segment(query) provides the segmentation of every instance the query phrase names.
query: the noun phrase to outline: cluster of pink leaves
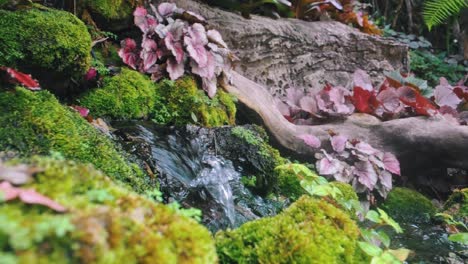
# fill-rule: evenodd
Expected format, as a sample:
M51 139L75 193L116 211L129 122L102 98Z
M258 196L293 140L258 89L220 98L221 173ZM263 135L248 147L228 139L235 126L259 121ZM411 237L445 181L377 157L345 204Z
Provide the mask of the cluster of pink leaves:
M368 73L358 69L354 74L352 92L344 87L327 85L318 93L314 94L291 88L286 90L286 96L280 99L276 99L278 107L283 116L291 122L304 125L313 124L318 121L331 117L344 117L355 112L372 114L383 119L392 119L407 116L419 115L432 116L440 116L464 125L468 120L468 112L464 111L458 113L457 109L468 101L468 88L461 83L455 86L451 86L444 77L434 91L434 97L430 100L422 95L419 88L409 83L405 83L405 79L399 80L387 77L378 89L374 88Z
M171 80L175 80L184 75L186 71L190 72L200 77L202 81L203 88L211 98L216 94L218 77L222 76L229 77L232 55L218 30L204 28L206 23L204 18L194 13L178 8L174 3L162 3L157 7L150 5L151 11L139 6L134 12L134 24L139 27L143 34L140 47L137 47L136 41L128 38L122 41L119 55L127 65L142 72L151 74L153 80L160 80L167 72Z
M0 202L8 202L17 199L27 204L33 204L46 206L58 212L65 212L67 209L51 199L37 192L33 189L25 189L20 187L16 187L11 184L22 185L32 181L33 180L32 175L40 171L39 169L23 164L12 166L7 166L0 162Z
M400 175L400 166L396 157L391 153L387 152L383 152L374 148L364 141L354 140L349 140L346 136L340 135L334 135L330 137L331 153L322 148L314 155L317 159L316 166L317 170L320 175L331 176L338 181L352 184L355 190L359 193L376 190L382 197L386 197L388 193L392 188L392 174ZM316 149L322 146L319 139L311 135L304 135L300 137L308 145Z
M32 78L32 76L28 74L26 74L12 68L7 67L3 66L0 66L0 72L2 71L8 74L8 80L10 83L17 84L21 85L30 90L39 90L41 89L38 81Z

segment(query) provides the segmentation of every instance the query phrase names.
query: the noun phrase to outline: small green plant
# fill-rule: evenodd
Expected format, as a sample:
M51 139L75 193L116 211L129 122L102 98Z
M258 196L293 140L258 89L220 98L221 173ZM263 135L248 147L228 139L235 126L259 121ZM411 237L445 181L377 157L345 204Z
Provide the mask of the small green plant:
M450 64L444 61L445 56L446 58L446 53L433 54L429 52L425 51L413 50L415 51L410 51L410 66L411 70L414 74L420 78L428 81L429 85L433 87L439 84L439 78L444 77L451 83L455 83L462 79L466 73L466 69L461 65L454 64Z
M197 221L199 222L201 221L202 213L200 209L196 208L184 208L176 201L166 205L170 208L175 212L181 215L192 218Z

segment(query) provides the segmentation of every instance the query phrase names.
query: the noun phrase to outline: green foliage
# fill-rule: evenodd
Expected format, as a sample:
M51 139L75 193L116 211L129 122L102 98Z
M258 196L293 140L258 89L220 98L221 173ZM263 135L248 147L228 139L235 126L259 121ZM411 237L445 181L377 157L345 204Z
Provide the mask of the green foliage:
M466 69L461 65L454 64L450 64L444 61L446 55L445 53L441 53L437 55L434 55L429 52L416 50L414 51L410 51L410 67L412 72L418 77L428 81L431 86L433 87L439 84L439 78L444 77L451 83L455 83L459 81L463 78L466 73Z
M201 220L202 215L202 211L200 209L196 208L184 208L176 201L167 205L167 207L171 209L178 214L184 216L191 218L192 218L198 222L202 221Z
M430 31L434 26L441 24L450 17L458 14L462 9L468 7L468 0L429 0L425 2L423 13L423 17L426 24Z
M209 127L213 127L225 125L233 125L235 122L236 108L235 103L236 101L234 97L220 90L219 90L214 98L210 99L203 90L199 89L195 80L191 77L185 77L176 81L164 80L158 83L156 95L158 99L155 104L153 115L153 120L158 123L163 124L183 125L193 123Z
M41 157L34 157L28 162L32 165L43 169L36 177L35 181L26 187L35 189L39 192L45 194L70 210L65 214L58 214L44 207L24 204L16 201L0 204L0 261L5 264L4 259L21 263L159 263L162 259L166 263L216 263L217 258L213 239L208 230L194 221L163 205L150 200L115 184L101 172L88 165L84 165L69 161L64 161ZM92 199L91 196L102 197L104 193L107 198L111 196L115 199ZM16 160L11 163L23 162Z
M247 223L235 230L222 231L216 234L216 244L221 263L344 263L365 263L366 258L357 246L357 241L359 234L359 229L346 213L322 200L317 200L311 197L303 196L282 213L272 218L265 218Z
M456 190L451 194L447 200L444 205L444 209L454 215L455 218L459 219L468 218L468 188L463 188L465 189Z
M386 200L382 206L388 213L392 217L400 221L423 222L429 221L431 217L435 215L436 210L429 199L417 192L410 189L398 187L392 190L389 194Z
M0 10L0 65L18 68L25 72L37 71L45 74L39 77L49 77L59 73L62 76L71 77L77 80L84 75L90 64L91 38L84 23L71 14L67 12L43 8L39 9L31 8L14 11Z
M143 1L133 0L86 0L84 4L91 10L95 13L100 15L107 20L116 20L127 19L131 16L133 11L137 4Z
M136 190L142 192L149 182L145 178L144 174L137 165L129 162L112 141L92 126L76 112L65 106L61 105L53 95L46 91L32 92L22 88L18 88L14 91L6 91L0 92L0 122L4 125L0 126L0 149L17 151L22 156L29 156L35 154L47 154L51 151L60 152L65 158L93 164L114 179L130 184Z
M90 109L90 114L94 116L106 116L115 119L135 119L148 117L154 108L156 99L156 91L155 84L146 76L138 72L123 67L121 73L115 76L103 78L102 88L97 88L90 91L79 99L79 104Z
M449 240L453 242L456 242L468 245L468 233L456 233L458 234L453 234L448 237Z

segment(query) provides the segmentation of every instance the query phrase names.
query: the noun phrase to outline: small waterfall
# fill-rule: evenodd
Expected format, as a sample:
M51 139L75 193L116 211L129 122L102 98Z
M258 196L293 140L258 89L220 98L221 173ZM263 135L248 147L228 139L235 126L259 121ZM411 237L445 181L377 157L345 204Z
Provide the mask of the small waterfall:
M283 207L278 202L266 199L254 194L241 183L241 177L243 168L235 166L230 159L216 154L216 144L210 136L214 130L205 130L199 134L189 132L183 128L176 128L158 127L154 124L142 122L134 122L124 124L114 123L113 126L125 134L127 138L131 138L131 143L124 142L128 149L142 160L154 166L159 173L158 177L166 202L175 200L186 206L200 208L203 214L202 221L210 230L215 231L229 227L234 228L245 222L267 216L275 215ZM139 148L138 143L145 146Z

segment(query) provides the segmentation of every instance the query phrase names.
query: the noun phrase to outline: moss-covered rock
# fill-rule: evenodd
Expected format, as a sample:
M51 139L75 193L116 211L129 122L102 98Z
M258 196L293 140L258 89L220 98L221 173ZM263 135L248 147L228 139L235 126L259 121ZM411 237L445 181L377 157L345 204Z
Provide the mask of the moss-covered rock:
M332 263L364 263L362 253L357 244L359 233L358 227L346 213L322 200L317 200L307 196L303 196L281 214L271 218L265 218L244 224L240 228L217 233L216 238L217 251L222 263Z
M214 98L210 99L203 90L199 89L195 80L191 77L185 77L176 81L164 80L156 84L143 74L123 67L122 72L116 76L104 78L102 88L94 89L82 96L79 100L80 104L90 109L92 115L110 117L116 119L132 119L149 117L159 124L184 125L189 124L197 124L208 127L213 127L234 124L236 112L235 98L220 90Z
M85 10L91 12L93 19L99 26L101 28L106 30L117 31L127 28L132 25L133 19L133 13L134 9L138 6L143 5L144 0L85 0L78 3L80 8L84 11Z
M155 84L146 76L138 72L126 68L122 68L122 72L116 76L110 77L105 77L103 80L102 88L93 89L79 99L80 105L84 106L90 109L90 113L95 116L107 116L116 119L135 119L148 117L152 111L155 105L156 95Z
M111 140L97 130L73 110L60 104L54 96L47 91L33 92L18 87L15 91L6 91L0 92L0 137L0 149L17 151L23 156L29 156L33 154L47 154L51 151L61 152L66 158L93 164L112 178L128 183L137 191L143 191L147 186L149 182L136 164L129 163L125 156L119 152Z
M275 172L278 178L278 190L279 194L289 198L294 201L303 195L307 193L302 187L300 183L305 178L315 174L310 169L305 166L301 164L286 164L288 165L279 166L275 168Z
M386 200L382 206L389 215L393 218L398 221L411 222L425 222L429 221L436 211L436 209L429 199L424 196L416 191L406 188L397 187L392 190L388 195Z
M451 194L447 200L444 205L444 208L445 212L453 216L456 220L461 221L462 221L468 224L468 188L463 188L465 189L456 190Z
M40 193L48 196L68 209L66 214L58 214L43 206L35 205L26 205L19 201L10 201L0 205L0 260L9 259L19 263L215 263L217 258L214 242L208 230L193 220L177 214L171 209L118 186L103 174L89 165L83 165L70 161L57 160L49 158L34 157L28 163L44 170L36 175L34 182L25 187L35 189Z
M71 78L78 80L84 75L90 64L91 38L84 23L70 13L53 9L41 8L28 8L15 11L0 10L0 65L18 68L22 71L30 73L41 82L42 86L52 88L63 86L62 82Z
M217 140L218 143L222 152L225 151L224 155L235 160L243 160L247 161L242 167L246 168L253 167L255 172L255 175L244 175L247 176L256 176L255 185L256 183L255 190L264 195L268 194L278 185L278 177L274 170L278 166L284 164L286 161L280 154L278 150L272 147L268 142L269 140L265 130L258 126L235 126L231 130L227 141ZM245 173L249 173L248 169Z
M153 115L156 122L163 124L168 124L183 125L193 123L209 127L213 127L225 125L231 125L235 123L236 108L235 103L235 98L219 89L215 97L211 99L199 87L193 78L188 76L175 81L164 80L158 83L157 88L157 96L159 99L156 104Z

